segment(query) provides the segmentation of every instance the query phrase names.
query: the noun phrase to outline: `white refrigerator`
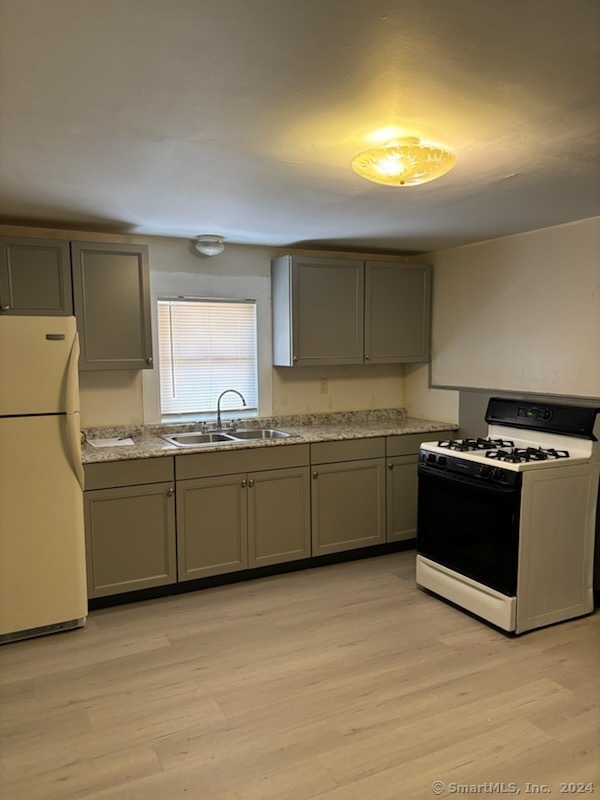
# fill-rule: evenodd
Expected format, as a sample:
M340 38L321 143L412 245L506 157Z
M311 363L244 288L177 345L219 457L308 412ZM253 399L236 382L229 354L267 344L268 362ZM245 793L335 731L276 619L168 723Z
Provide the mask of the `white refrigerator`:
M74 317L0 316L0 643L82 626L87 614L83 509L83 469L81 465L78 372L79 345Z

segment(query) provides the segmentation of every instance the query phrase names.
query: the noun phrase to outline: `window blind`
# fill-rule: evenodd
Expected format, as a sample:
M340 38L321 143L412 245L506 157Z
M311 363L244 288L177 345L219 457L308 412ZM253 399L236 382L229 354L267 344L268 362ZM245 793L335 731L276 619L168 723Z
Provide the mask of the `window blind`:
M197 300L193 299L171 300L158 300L159 370L161 409L162 415L214 412L220 392L232 388L241 392L247 402L247 409L258 409L257 364L256 309L254 301ZM232 393L222 399L222 410L240 408L240 399Z

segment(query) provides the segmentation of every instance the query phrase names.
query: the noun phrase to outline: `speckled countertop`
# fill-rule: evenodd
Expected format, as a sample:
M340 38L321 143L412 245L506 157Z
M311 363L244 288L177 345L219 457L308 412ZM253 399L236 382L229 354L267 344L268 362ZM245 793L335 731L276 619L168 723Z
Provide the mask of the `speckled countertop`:
M342 412L247 419L238 423L238 429L261 428L275 428L292 434L289 438L269 440L255 440L194 446L178 447L165 441L160 435L200 430L199 423L95 428L83 429L87 439L125 438L130 436L134 441L134 445L96 448L85 442L82 446L82 460L84 464L195 453L312 443L318 442L435 432L445 430L455 430L457 426L452 424L407 417L403 408L372 411Z

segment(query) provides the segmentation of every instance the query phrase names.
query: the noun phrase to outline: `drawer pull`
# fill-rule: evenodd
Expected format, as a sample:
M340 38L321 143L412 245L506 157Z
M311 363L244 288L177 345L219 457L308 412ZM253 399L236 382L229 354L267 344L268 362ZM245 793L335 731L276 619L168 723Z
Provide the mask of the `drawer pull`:
M315 479L317 479L319 473L315 471L312 474L312 478Z

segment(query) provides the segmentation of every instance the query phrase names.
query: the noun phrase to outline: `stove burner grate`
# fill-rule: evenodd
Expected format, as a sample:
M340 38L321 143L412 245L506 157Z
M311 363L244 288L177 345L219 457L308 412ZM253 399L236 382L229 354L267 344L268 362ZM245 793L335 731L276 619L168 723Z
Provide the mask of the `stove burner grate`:
M483 438L478 437L458 440L446 440L438 441L438 446L455 451L464 452L505 448L514 446L514 442L510 440Z
M495 460L511 463L526 463L540 461L552 460L569 457L569 452L565 450L557 450L554 448L539 448L527 447L525 448L514 448L510 450L497 449L486 453L486 457Z

